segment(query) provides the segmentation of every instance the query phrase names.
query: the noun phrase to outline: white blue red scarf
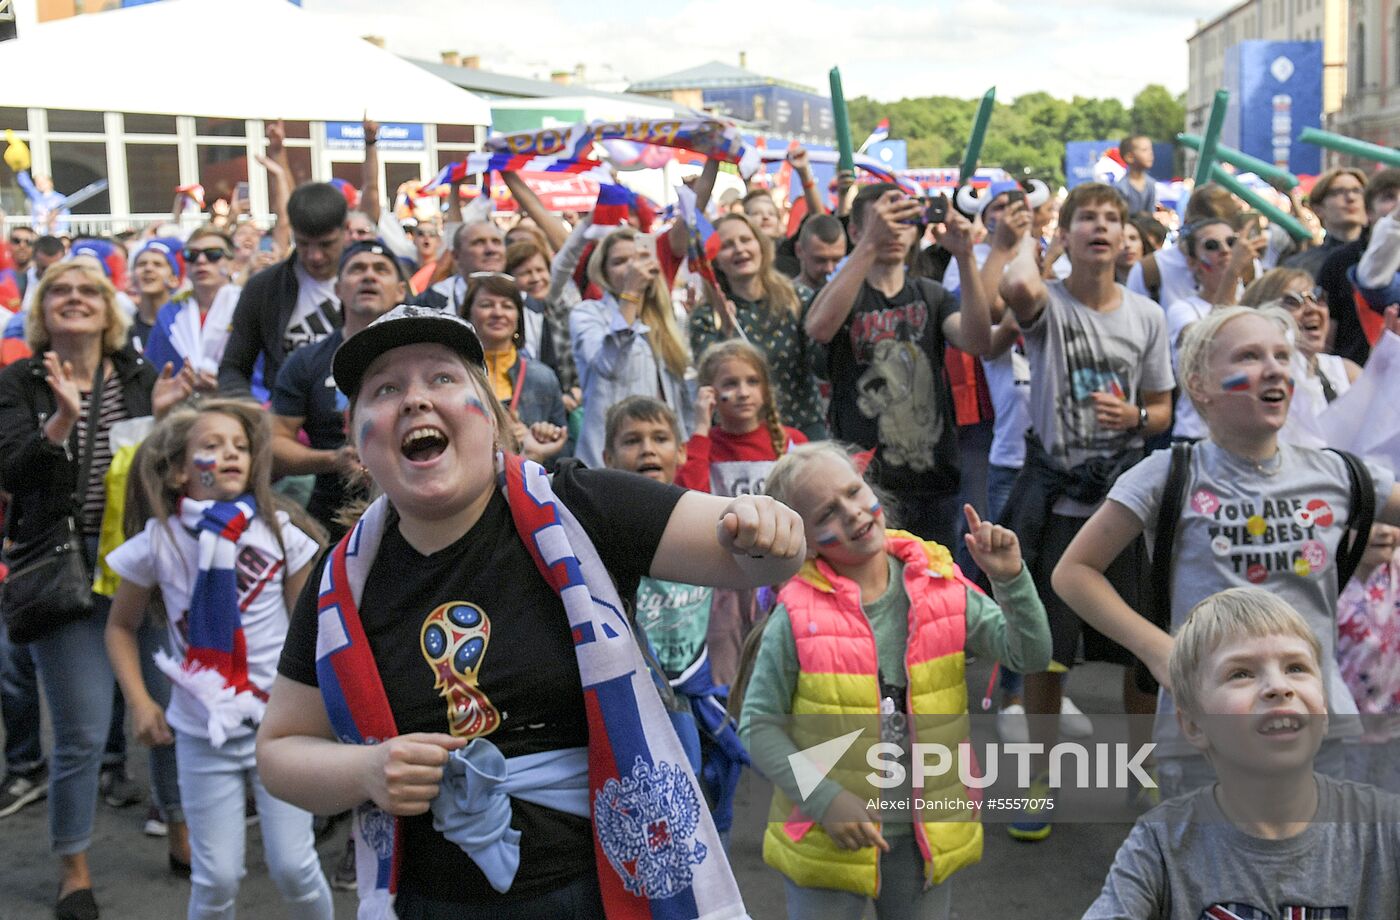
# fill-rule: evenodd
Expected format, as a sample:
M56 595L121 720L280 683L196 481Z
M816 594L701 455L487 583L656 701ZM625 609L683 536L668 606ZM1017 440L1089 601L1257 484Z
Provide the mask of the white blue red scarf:
M211 744L219 748L233 730L244 724L261 722L268 695L250 681L235 566L238 541L258 514L254 495L246 494L232 502L196 501L182 497L179 507L180 523L196 535L198 547L198 570L186 617L188 645L182 663L159 651L155 662L173 681L196 697L208 711L207 727Z
M502 486L518 533L541 575L561 599L573 633L589 728L589 796L600 887L608 920L716 920L748 917L697 781L656 690L611 579L581 525L553 494L545 470L534 462L506 454ZM333 551L323 571L318 606L317 677L332 728L344 743L374 744L399 734L357 610L389 517L388 497L379 497ZM361 920L395 918L393 904L402 855L398 821L369 802L357 808L354 823Z

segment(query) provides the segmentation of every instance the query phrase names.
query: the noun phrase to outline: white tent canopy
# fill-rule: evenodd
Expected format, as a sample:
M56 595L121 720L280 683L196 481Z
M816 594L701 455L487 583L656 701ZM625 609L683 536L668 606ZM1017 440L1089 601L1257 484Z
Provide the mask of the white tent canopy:
M490 125L490 106L481 98L336 27L327 18L311 16L285 0L168 0L130 8L74 17L27 28L17 40L0 44L0 71L7 75L4 105L20 107L299 120L358 121L366 114L380 121L474 125ZM224 56L232 54L241 62L229 67Z

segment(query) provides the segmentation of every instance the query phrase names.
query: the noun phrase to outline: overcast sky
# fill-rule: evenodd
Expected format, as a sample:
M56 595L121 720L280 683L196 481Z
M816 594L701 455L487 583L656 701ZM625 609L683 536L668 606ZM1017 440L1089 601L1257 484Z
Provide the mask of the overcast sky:
M436 60L443 49L481 56L483 68L513 75L547 78L549 72L584 64L589 80L638 80L655 77L717 59L732 63L746 50L749 70L826 90L828 67L840 65L847 97L865 95L884 100L934 94L973 97L995 84L1001 100L1039 89L1060 96L1113 96L1128 101L1144 84L1159 82L1174 92L1185 91L1187 79L1186 41L1199 22L1232 7L1234 0L808 0L766 3L761 0L508 0L394 0L303 0L303 7L358 34L380 34L394 53Z

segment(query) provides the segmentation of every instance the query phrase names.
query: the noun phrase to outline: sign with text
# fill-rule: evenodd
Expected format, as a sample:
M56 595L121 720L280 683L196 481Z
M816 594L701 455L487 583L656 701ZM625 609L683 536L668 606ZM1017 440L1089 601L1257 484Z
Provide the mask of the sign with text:
M377 142L380 149L421 151L425 147L423 124L385 123L380 125L377 136ZM363 124L357 122L325 122L327 147L334 150L349 149L362 149L364 140Z
M1321 128L1323 58L1321 41L1242 41L1226 51L1224 88L1230 90L1230 100L1220 142L1297 174L1315 174L1321 171L1321 150L1313 145L1300 143L1298 137L1304 127Z

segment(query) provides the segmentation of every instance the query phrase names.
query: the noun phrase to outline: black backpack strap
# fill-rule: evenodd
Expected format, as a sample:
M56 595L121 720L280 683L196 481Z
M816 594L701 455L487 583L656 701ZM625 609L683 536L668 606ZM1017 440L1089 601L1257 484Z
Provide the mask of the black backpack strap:
M1165 631L1170 631L1171 615L1171 577L1175 535L1188 486L1190 460L1194 444L1186 440L1172 443L1170 462L1158 513L1147 583L1147 598L1142 611L1152 623ZM1149 670L1141 661L1134 660L1134 680L1139 691L1150 694L1157 693L1158 683Z
M1171 575L1176 528L1180 518L1188 485L1189 467L1193 446L1192 442L1181 441L1172 443L1170 464L1157 518L1157 525L1154 536L1149 585L1153 622L1164 630L1169 629L1171 618Z
M1328 448L1343 459L1347 466L1350 490L1350 508L1349 517L1345 524L1346 529L1339 543L1337 555L1338 592L1342 590L1355 572L1367 547L1376 509L1374 480L1368 468L1358 457L1347 451Z

